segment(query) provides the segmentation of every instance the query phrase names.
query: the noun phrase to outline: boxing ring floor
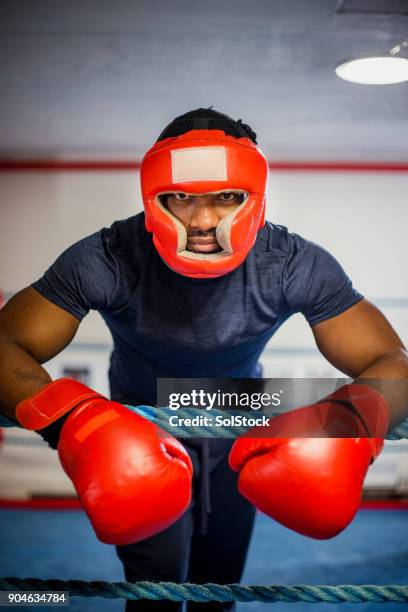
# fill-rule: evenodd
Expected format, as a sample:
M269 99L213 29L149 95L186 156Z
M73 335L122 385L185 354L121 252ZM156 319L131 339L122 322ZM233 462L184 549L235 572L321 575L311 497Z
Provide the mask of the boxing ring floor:
M408 505L398 509L361 509L353 523L347 530L332 540L320 542L305 538L282 527L267 517L258 513L246 567L243 584L408 584ZM1 508L0 513L1 546L0 551L0 575L26 577L114 581L123 579L120 563L116 557L113 547L99 543L90 528L85 514L80 510L53 510L9 509ZM323 604L283 603L263 604L255 602L238 604L238 612L263 612L267 609L284 612L378 612L381 604ZM123 600L71 597L70 612L84 612L94 610L101 612L118 612L124 608ZM402 612L406 605L386 603L386 612ZM36 607L31 609L38 610L46 608Z

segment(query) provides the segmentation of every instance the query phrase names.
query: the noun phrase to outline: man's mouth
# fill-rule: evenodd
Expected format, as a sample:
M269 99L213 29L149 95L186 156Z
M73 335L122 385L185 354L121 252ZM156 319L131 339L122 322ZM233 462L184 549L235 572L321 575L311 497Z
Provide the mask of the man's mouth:
M188 238L186 248L189 251L199 253L213 253L221 251L222 249L217 241L214 237L192 237Z

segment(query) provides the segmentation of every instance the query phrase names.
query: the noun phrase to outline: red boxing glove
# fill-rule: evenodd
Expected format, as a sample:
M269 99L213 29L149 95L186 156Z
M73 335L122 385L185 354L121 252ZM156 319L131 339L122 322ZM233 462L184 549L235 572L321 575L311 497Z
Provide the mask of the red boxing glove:
M369 386L351 383L316 404L297 409L273 418L269 427L256 427L234 442L229 458L230 467L239 473L238 487L241 494L260 510L287 527L304 535L318 539L326 539L337 535L352 521L359 507L364 479L369 466L382 450L389 422L389 407L382 395Z
M62 428L58 445L58 453L63 468L72 481L80 499L99 539L106 544L130 544L147 538L167 528L181 516L189 505L191 498L192 465L188 453L176 439L146 419L132 412L117 402L110 401L78 382L68 379L60 379L47 385L38 393L19 404L16 411L17 420L27 429L42 429L66 413L71 411Z

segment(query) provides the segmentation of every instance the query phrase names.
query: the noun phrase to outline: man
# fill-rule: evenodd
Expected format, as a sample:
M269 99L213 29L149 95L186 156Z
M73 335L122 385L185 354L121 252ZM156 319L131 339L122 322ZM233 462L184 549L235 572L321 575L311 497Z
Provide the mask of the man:
M356 513L364 474L379 452L389 424L396 425L405 415L406 396L386 380L408 378L408 358L401 341L381 313L357 292L336 260L322 248L264 220L268 164L256 145L256 134L246 125L210 109L198 109L174 119L145 157L140 171L145 212L106 228L78 242L62 254L41 279L15 296L0 313L2 411L28 428L38 431L58 452L65 471L72 479L99 539L116 544L128 580L160 580L227 583L240 581L249 542L256 506L289 527L312 537L329 538L344 528ZM302 312L312 327L316 342L323 355L338 369L365 382L348 386L321 402L272 420L271 428L237 440L232 450L228 439L186 440L184 446L120 404L156 404L156 380L160 377L256 377L258 360L269 338L295 312ZM90 309L98 310L112 333L114 344L109 374L112 401L75 382L66 379L52 382L41 364L60 352L73 339L80 322ZM126 610L179 610L179 603L128 602ZM232 610L232 604L190 604L188 610Z

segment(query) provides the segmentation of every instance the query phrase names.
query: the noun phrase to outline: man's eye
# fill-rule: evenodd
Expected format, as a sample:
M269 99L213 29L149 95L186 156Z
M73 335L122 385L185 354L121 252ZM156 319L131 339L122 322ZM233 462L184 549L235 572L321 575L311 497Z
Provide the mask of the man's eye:
M241 199L241 194L236 192L222 192L220 195L220 199L224 201L230 202Z
M188 199L188 195L186 193L181 192L173 194L176 200L180 201L184 201Z

